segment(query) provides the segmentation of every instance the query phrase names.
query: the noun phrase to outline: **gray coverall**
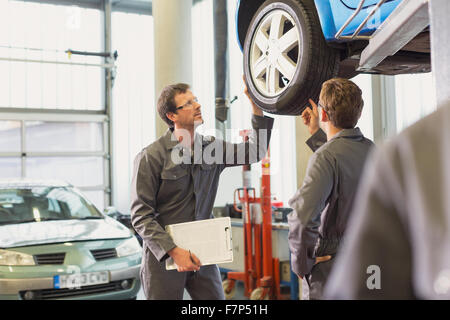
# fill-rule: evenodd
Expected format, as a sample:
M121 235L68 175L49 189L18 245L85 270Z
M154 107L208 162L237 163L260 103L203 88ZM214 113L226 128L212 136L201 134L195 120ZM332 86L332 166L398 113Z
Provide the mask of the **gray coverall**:
M326 299L450 299L450 103L405 130L377 151L370 159L363 175L363 182L359 191L342 248L324 293Z
M316 257L329 255L336 256L340 242L346 228L347 220L353 204L354 197L367 155L373 146L373 142L363 136L358 127L353 129L344 129L338 133L327 142L325 133L321 130L317 132L306 142L315 152L310 158L304 180L301 187L288 203L294 210L288 215L289 231L289 241L292 269L298 276L305 277L308 282L310 299L321 299L323 287L333 264L334 259L314 265Z
M165 230L165 225L212 218L212 211L221 173L225 167L254 163L261 160L266 154L274 118L253 115L252 120L253 131L247 143L233 144L217 139L196 135L192 159L190 150L184 150L173 137L172 130L168 130L162 137L142 150L135 158L131 190L131 217L133 226L143 240L143 253L141 269L141 278L145 295L149 299L182 299L185 287L193 299L224 299L220 274L217 265L202 266L198 272L181 272L165 269L165 260L169 257L167 253L176 246L169 234ZM180 164L174 161L173 155L189 154L182 159L189 161ZM218 158L215 163L207 163L204 157L209 152ZM202 152L196 151L199 145Z

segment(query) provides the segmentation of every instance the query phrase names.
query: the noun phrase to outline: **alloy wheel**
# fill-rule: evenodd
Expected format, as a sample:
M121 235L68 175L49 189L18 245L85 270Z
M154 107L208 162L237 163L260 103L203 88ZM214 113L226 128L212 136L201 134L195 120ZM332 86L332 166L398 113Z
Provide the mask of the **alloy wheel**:
M288 86L295 74L299 60L300 50L300 40L299 29L291 15L283 10L274 10L266 15L261 21L254 34L250 47L250 67L252 80L259 92L265 96L270 97L274 97L280 95Z

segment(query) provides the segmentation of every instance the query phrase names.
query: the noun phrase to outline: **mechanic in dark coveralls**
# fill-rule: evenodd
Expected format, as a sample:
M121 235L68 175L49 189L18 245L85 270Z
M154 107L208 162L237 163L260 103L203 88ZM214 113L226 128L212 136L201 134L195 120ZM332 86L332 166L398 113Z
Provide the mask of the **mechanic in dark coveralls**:
M311 100L312 109L306 108L302 114L303 119L312 135L307 143L314 152L309 161L305 177L301 187L289 202L294 211L288 216L289 230L289 245L291 253L292 270L301 278L305 277L309 287L310 299L320 299L344 233L348 217L351 211L360 176L367 156L373 146L373 142L363 136L359 128L355 127L361 115L363 104L362 94L360 88L350 80L337 78L326 81L323 85L319 100L319 107Z
M195 254L176 246L169 234L165 230L165 225L212 218L212 210L219 182L219 176L226 167L254 163L262 159L266 154L274 118L265 117L260 109L252 102L252 131L247 142L234 145L212 137L204 137L195 133L196 127L203 123L200 105L187 84L177 84L165 87L159 97L157 107L160 117L170 126L165 135L142 150L135 158L131 197L131 213L133 226L143 240L143 253L141 269L141 278L146 299L164 299L169 300L182 299L185 287L192 299L224 299L221 277L217 265L203 266ZM178 270L165 270L165 259L172 257ZM214 156L215 162L206 161L208 154L205 150L215 150Z

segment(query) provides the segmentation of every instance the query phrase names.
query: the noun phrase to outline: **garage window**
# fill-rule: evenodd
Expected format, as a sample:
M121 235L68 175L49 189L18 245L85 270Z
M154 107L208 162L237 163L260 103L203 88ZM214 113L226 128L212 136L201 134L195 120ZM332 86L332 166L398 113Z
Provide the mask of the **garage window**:
M118 53L116 76L114 83L113 106L113 112L114 116L111 124L114 129L113 150L112 154L114 166L112 170L114 178L112 182L114 205L121 213L129 213L130 203L130 183L133 171L133 161L137 153L156 139L155 126L156 114L154 69L153 20L152 15L121 12L112 12L112 46ZM97 191L83 192L94 202L102 195ZM144 39L137 42L136 39Z
M21 158L16 156L17 157L4 157L0 158L0 166L3 170L0 170L0 178L8 178L8 179L12 178L16 178L21 176Z
M21 121L10 121L0 120L0 152L19 152L21 148L20 149L21 133Z
M0 178L14 178L53 179L64 180L81 189L101 210L104 206L104 199L102 195L107 188L107 176L105 169L108 165L108 157L105 146L106 145L105 134L107 127L106 116L100 115L84 115L76 121L68 122L61 115L61 119L47 120L49 116L36 113L0 113L1 118L9 117L17 119L25 116L33 120L6 120L0 121L0 158ZM75 115L69 115L75 120Z
M66 151L88 152L103 151L103 130L102 123L94 122L60 122L38 121L25 121L25 133L28 147L27 149L34 152L45 151L63 152Z
M90 66L94 64L101 64L103 60L98 57L73 55L69 58L65 51L69 49L81 51L99 52L103 51L102 46L103 40L101 24L102 18L101 10L19 1L0 1L0 10L2 17L0 24L0 107L17 108L96 110L104 110L103 99L102 82L104 78L102 69Z

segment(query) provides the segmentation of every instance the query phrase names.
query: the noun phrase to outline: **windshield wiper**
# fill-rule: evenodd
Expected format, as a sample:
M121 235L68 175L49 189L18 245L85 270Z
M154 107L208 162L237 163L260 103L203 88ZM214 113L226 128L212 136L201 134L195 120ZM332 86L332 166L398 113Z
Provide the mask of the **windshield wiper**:
M76 220L83 220L98 219L104 219L103 217L95 216L90 216L86 217L74 218Z
M38 222L47 221L66 220L85 220L104 219L103 217L97 216L87 216L89 217L71 218L41 218L38 220L34 219L30 219L18 221L12 221L0 222L0 225L17 224L27 223Z
M31 223L34 222L50 221L61 220L68 220L64 218L41 218L39 219L30 219L18 221L14 221L0 222L0 225L13 224Z

